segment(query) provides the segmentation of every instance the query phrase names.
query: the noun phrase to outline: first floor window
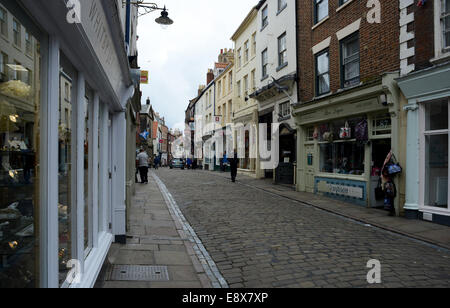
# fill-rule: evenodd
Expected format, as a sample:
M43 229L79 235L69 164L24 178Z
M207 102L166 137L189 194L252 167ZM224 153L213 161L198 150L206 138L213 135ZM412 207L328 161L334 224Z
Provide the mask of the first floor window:
M450 0L442 0L442 9L441 20L443 32L443 48L445 49L450 48Z
M355 85L360 82L360 67L359 44L359 34L357 34L345 39L341 43L342 67L341 66L342 82L342 87L347 87Z
M14 18L13 23L14 44L20 48L21 46L21 27L20 23L16 20Z
M266 48L262 53L262 78L266 78L268 73L267 69L268 65L268 52Z
M283 33L278 39L278 66L281 67L287 64L287 50L286 37L286 33Z
M329 52L330 51L326 50L316 55L316 92L318 96L325 94L329 92L330 92L330 86L329 63Z
M290 108L290 103L288 102L284 103L279 105L280 111L281 118L282 117L286 117L290 116L291 111Z

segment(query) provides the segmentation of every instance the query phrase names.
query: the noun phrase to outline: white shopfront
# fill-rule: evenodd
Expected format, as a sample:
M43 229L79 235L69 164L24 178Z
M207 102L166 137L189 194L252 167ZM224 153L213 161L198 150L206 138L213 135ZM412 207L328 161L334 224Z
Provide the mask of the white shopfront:
M93 287L112 241L125 237L125 150L126 130L125 107L134 92L124 41L124 37L116 1L79 0L80 20L70 18L72 10L64 0L41 1L31 0L18 1L0 0L0 46L1 52L0 111L1 115L0 132L1 165L0 190L5 197L0 204L0 287Z

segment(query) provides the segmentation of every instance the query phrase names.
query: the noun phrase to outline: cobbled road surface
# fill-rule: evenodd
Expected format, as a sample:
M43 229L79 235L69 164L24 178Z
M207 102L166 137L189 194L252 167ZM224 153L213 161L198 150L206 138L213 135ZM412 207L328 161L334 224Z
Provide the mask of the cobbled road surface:
M427 244L346 219L342 217L279 196L237 183L233 183L222 175L206 171L179 170L159 169L155 173L164 183L176 201L179 207L207 250L231 288L341 287L450 287L450 252ZM366 265L371 258L381 262L381 284L369 284L366 279L370 269Z

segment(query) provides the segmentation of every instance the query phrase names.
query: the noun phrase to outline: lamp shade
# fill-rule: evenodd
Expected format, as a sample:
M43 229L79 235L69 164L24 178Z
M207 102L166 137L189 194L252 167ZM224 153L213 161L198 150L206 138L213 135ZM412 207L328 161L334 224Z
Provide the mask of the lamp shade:
M164 9L161 13L161 17L155 19L156 23L160 24L161 25L172 25L173 23L173 21L168 17L168 13L166 9L164 7Z

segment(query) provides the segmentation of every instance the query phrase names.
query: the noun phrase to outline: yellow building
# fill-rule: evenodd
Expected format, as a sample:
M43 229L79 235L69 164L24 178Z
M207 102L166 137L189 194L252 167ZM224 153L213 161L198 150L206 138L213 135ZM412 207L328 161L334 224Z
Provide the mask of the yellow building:
M235 147L238 151L240 160L239 172L251 175L258 176L259 171L257 158L257 138L258 112L258 105L256 100L249 98L249 95L256 91L256 70L257 62L256 55L257 17L258 12L256 8L252 9L231 38L235 46L235 57L233 89L233 115L232 119L234 126L234 135Z
M216 127L224 132L223 137L223 149L217 148L218 154L218 159L223 157L224 151L227 151L228 155L232 150L233 144L231 136L226 137L226 129L232 122L233 94L233 72L234 66L233 61L229 63L217 63L223 65L224 69L216 78L216 92L215 90L216 98L215 113L216 117L215 122ZM226 143L228 138L228 146Z

